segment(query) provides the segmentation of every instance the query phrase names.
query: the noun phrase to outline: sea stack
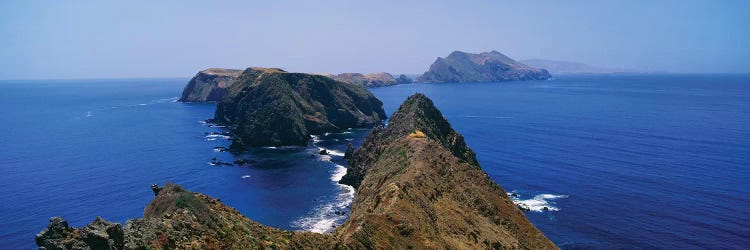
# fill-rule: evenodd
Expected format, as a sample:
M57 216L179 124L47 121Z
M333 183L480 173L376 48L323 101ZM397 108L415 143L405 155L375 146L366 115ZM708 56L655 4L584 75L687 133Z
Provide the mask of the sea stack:
M417 94L408 98L393 116L386 127L374 129L367 137L361 148L357 149L350 160L350 171L341 182L358 186L356 199L351 210L349 219L333 233L346 243L362 245L369 249L554 249L558 248L540 232L511 201L504 190L489 178L476 161L474 152L468 148L461 135L454 131L441 113L425 95Z
M221 101L226 94L228 88L232 86L232 85L243 71L235 69L212 68L201 71L194 76L185 87L179 101L186 102L216 102Z
M340 82L322 75L298 73L290 73L280 69L255 67L246 69L229 89L227 94L218 105L213 122L226 126L230 129L233 140L231 146L233 150L259 146L277 146L306 145L312 135L339 131L346 128L367 127L379 123L386 118L381 102L370 92L362 86Z
M455 51L445 58L439 57L430 67L428 71L416 79L416 82L435 83L445 83L450 82L459 83L482 82L498 82L520 80L545 80L551 77L550 73L546 70L532 67L525 65L510 58L497 51L485 52L474 54L459 51Z

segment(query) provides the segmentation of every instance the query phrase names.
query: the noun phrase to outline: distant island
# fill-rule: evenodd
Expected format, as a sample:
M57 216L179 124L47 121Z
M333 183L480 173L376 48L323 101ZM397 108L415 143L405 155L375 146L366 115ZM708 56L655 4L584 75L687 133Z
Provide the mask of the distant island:
M336 75L330 75L331 78L344 82L363 86L368 88L377 87L382 87L395 85L399 84L403 84L412 83L413 81L404 75L400 75L398 78L394 78L391 74L384 72L380 72L378 73L365 74L355 73L344 73Z
M577 62L561 61L538 59L529 59L527 60L522 60L521 62L529 66L547 69L550 73L555 74L597 74L620 73L632 73L632 71L613 69L611 68L599 67Z
M477 162L473 151L465 144L461 135L452 129L441 113L424 94L415 94L407 99L393 116L388 126L375 128L366 138L363 146L351 153L349 163L354 170L344 182L357 185L356 195L348 220L329 234L287 231L262 225L245 217L219 200L202 194L191 192L175 184L168 184L164 187L152 186L155 197L145 208L142 218L128 220L124 226L97 217L91 224L78 228L70 227L62 217L51 217L49 226L36 235L36 242L40 249L558 249L555 245L536 228L512 202L504 190L488 177ZM293 95L323 95L348 90L341 83L322 76L284 72L277 69L252 68L245 71L229 92L234 97L243 96L234 91L248 92L247 99L258 98L260 102L272 102L284 108L301 108L287 103ZM225 105L233 104L233 110L243 110L244 102L221 102ZM346 84L364 91L361 86ZM287 128L280 128L276 132L285 132ZM273 120L281 117L265 116Z
M432 64L427 72L413 79L402 74L395 78L391 73L383 72L365 74L359 73L323 74L308 74L327 77L338 81L368 88L381 87L412 83L441 83L454 82L458 83L475 82L497 82L521 80L545 80L551 77L547 69L551 68L553 73L561 73L606 72L606 70L592 67L584 64L542 60L530 60L518 62L496 51L486 52L475 54L458 51L454 51L445 58L440 57ZM183 102L220 102L228 94L231 87L236 82L243 71L238 69L210 68L199 72L191 79L185 87L179 100Z
M184 88L179 101L186 102L220 102L227 94L228 90L238 78L243 71L238 69L210 68L199 72L192 78ZM319 75L331 78L335 80L368 88L391 86L393 85L413 83L412 79L402 74L397 79L389 73L383 72L366 74L356 73L344 73L336 75L330 74L310 74L313 75Z
M496 82L520 80L545 80L551 77L550 73L547 70L531 67L510 58L497 51L485 52L475 54L458 51L454 51L445 58L439 57L430 67L428 71L416 79L416 82L437 83L443 83L454 82L458 83L477 82Z

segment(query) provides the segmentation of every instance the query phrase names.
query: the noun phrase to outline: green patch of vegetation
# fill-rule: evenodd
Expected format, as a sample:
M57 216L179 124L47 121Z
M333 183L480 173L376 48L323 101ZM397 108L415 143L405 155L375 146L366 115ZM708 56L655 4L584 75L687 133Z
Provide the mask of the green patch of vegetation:
M179 208L188 208L191 203L195 202L195 198L192 194L186 193L185 194L181 194L176 201L176 206Z

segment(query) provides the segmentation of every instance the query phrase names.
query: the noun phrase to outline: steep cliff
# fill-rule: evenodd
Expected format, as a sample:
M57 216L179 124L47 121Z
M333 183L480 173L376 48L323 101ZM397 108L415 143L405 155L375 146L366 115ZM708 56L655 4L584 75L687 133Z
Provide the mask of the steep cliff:
M370 126L379 122L386 118L381 102L364 87L343 83L321 75L286 72L280 69L250 68L242 73L237 80L228 90L227 96L219 103L214 118L215 122L229 127L233 137L232 148L237 149L254 146L306 145L311 135L337 131L345 128Z
M383 148L388 146L394 141L415 131L420 131L445 147L463 162L478 165L474 152L465 143L462 135L453 130L451 126L429 99L421 93L407 99L392 116L386 129L377 126L366 138L362 146L354 152L349 163L347 174L342 178L341 183L358 187L365 175L369 166L376 162L382 154Z
M357 243L369 248L384 249L551 249L558 248L529 222L524 215L510 200L503 189L493 182L476 162L473 151L467 147L460 135L454 131L428 98L420 93L407 99L392 118L387 127L374 130L368 137L363 146L355 151L350 161L350 170L354 170L341 182L358 184L357 194L348 220L333 233L347 244Z
M445 58L438 58L423 75L417 78L416 82L440 83L451 82L497 82L519 80L542 80L549 79L551 76L547 70L530 67L514 60L496 51L486 52L475 54L456 51Z
M232 85L242 72L242 70L230 69L213 68L201 71L194 76L185 87L181 97L179 100L183 102L199 102L220 101L227 94L227 89Z

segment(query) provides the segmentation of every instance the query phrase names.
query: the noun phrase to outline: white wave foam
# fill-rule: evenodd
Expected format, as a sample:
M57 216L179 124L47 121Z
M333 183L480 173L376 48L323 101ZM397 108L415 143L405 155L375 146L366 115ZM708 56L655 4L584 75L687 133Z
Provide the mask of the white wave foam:
M170 98L163 98L156 101L155 101L156 103L171 102L177 102L179 99L179 97L172 97Z
M515 192L508 193L508 194L513 203L523 210L538 212L549 211L559 211L560 209L554 206L552 206L556 204L553 200L569 197L566 195L546 194L542 194L536 195L533 198L524 200Z
M334 163L331 172L330 180L337 185L339 192L331 201L317 207L307 216L295 220L291 225L301 228L302 231L308 231L320 233L327 233L332 231L336 225L343 223L348 218L347 214L354 198L355 190L352 186L345 185L338 183L347 172L347 168L341 165ZM319 150L326 150L329 155L320 155L320 160L331 162L331 155L341 156L345 155L339 151L327 149L322 147L318 147Z
M350 186L336 183L340 190L335 199L314 209L308 216L297 219L292 224L302 229L302 231L309 231L319 233L328 233L335 229L335 226L344 222L347 218L348 209L352 203L355 193L355 189ZM339 179L346 173L346 168L338 164L330 180Z
M87 111L86 113L86 117L92 117L93 116L92 111Z
M250 175L244 175L240 178L245 179L249 178L252 176Z
M337 182L338 183L343 177L347 173L347 169L341 165L337 164L335 164L335 166L334 173L330 176L331 181Z
M302 228L302 231L307 231L319 233L326 233L332 231L336 221L336 217L327 217L327 215L331 213L335 213L331 204L316 209L317 212L308 217L304 217L294 221L292 224L301 228Z
M312 135L312 137L313 143L317 143L321 141L322 141L318 135Z
M337 150L327 149L322 147L318 147L318 150L321 151L325 150L329 155L340 156L342 157L346 154L342 152Z
M228 136L220 134L209 134L204 137L208 140L222 139L229 140L232 138L229 136Z
M146 106L149 104L142 103L140 104L137 105L139 106Z

